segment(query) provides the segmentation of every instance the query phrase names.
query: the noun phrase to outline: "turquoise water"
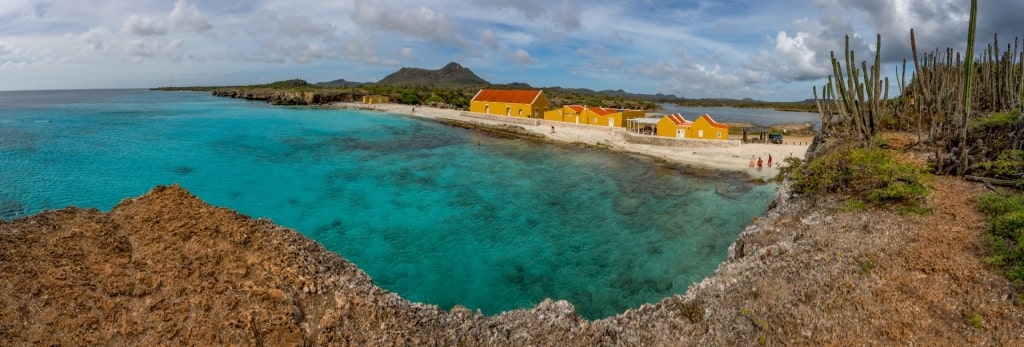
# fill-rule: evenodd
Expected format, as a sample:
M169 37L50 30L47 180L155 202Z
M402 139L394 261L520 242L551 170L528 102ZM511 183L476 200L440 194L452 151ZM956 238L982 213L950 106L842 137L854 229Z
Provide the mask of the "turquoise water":
M746 176L666 167L649 159L584 148L492 138L479 133L398 115L361 111L271 106L262 103L214 97L201 93L112 90L92 91L0 92L0 218L6 219L70 205L108 210L123 198L143 194L156 185L178 183L211 204L231 208L253 217L265 217L304 233L359 265L377 284L408 299L449 308L457 304L489 314L531 306L546 298L567 299L587 318L602 318L685 291L690 284L710 274L725 257L728 246L751 219L762 214L776 186L748 184Z

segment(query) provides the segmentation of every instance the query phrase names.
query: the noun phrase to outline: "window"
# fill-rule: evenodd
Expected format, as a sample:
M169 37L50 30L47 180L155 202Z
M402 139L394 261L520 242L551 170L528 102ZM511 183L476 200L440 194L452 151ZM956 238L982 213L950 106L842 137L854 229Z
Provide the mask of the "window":
M702 130L698 130L698 138L703 138L703 130L701 129Z
M717 138L720 139L722 138L722 132L718 131L720 132L717 132Z

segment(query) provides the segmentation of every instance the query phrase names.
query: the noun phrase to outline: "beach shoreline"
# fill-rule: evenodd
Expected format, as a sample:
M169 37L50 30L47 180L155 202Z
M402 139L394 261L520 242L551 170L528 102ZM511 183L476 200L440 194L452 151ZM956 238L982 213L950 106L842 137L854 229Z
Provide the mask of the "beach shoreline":
M339 108L373 110L441 121L450 120L480 124L486 126L497 126L512 125L520 127L536 137L555 142L569 144L581 144L605 148L626 153L644 155L672 163L702 168L744 173L755 179L771 179L778 174L779 165L783 164L786 157L794 157L803 159L813 136L789 136L785 144L742 143L737 147L676 147L644 144L628 142L610 128L606 129L599 128L595 129L571 126L559 126L558 122L542 121L540 125L524 125L483 118L462 116L463 111L430 107L395 104L371 104L335 102L326 107ZM756 168L756 161L759 157L765 163L760 171ZM768 166L769 155L773 160L773 166ZM752 155L755 163L751 168Z

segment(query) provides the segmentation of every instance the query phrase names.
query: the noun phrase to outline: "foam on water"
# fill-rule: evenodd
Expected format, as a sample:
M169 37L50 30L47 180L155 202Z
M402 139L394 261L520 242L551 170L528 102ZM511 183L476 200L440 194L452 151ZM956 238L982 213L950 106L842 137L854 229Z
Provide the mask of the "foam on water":
M179 183L205 201L295 228L359 265L381 286L408 299L449 308L458 304L490 314L533 305L546 298L567 299L587 318L602 318L685 291L690 284L712 273L739 232L766 208L776 186L748 184L743 176L661 166L648 159L585 148L490 138L478 133L406 117L371 112L271 106L195 93L131 91L0 92L0 219L71 205L109 209L124 197L141 195L157 184Z

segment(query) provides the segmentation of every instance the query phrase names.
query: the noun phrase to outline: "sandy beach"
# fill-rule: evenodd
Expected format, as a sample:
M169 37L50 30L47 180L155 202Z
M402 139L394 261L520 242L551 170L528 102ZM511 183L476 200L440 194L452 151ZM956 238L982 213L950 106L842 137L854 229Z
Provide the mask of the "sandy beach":
M811 136L788 136L785 144L744 143L736 147L689 148L649 145L626 142L622 137L609 130L596 130L571 127L559 127L557 122L543 122L540 126L518 125L529 131L542 135L551 140L569 143L583 143L602 146L625 152L652 156L676 163L714 169L744 172L755 178L772 178L778 173L778 164L785 158L791 156L803 158L811 140ZM462 111L421 106L413 107L409 105L390 104L333 103L329 107L371 109L387 112L411 115L431 119L447 119L493 125L508 124L500 121L480 118L461 116ZM766 163L761 171L750 167L751 156L759 157ZM773 167L767 167L768 155L773 157ZM550 131L553 124L555 132Z

